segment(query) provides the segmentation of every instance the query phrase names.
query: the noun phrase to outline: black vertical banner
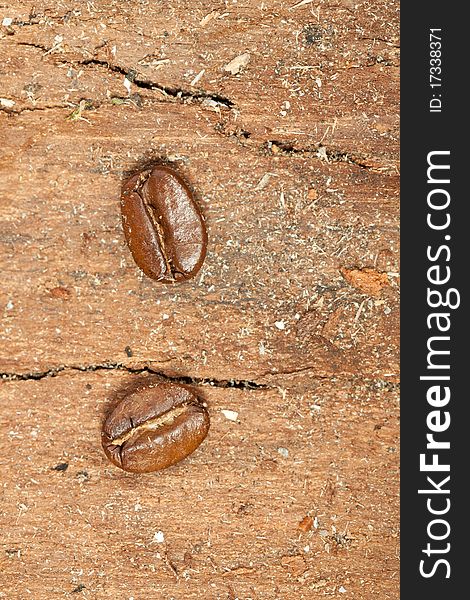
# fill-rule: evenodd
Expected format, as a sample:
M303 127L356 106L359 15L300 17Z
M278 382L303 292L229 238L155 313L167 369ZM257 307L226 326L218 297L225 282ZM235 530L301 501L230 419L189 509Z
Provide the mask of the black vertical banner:
M401 520L402 554L401 600L469 598L467 579L470 573L468 561L469 518L466 511L470 507L467 484L470 437L468 413L469 395L464 383L465 372L470 372L468 342L470 331L468 315L469 241L468 213L469 195L463 183L470 168L468 145L470 104L466 97L468 65L467 41L470 37L462 8L452 3L429 1L425 3L402 2L401 7L402 68L401 73L401 120L402 332L401 337L402 419Z

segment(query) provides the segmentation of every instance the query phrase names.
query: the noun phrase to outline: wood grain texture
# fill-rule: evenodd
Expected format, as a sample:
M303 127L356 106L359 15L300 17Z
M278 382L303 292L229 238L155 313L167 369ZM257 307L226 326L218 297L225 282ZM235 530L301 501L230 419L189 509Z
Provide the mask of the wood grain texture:
M399 342L398 3L334 1L301 4L278 2L149 2L96 0L83 6L70 2L10 2L0 13L0 195L1 421L0 459L2 476L0 598L206 598L223 599L398 598L398 346ZM160 474L140 476L123 474L107 462L100 446L100 427L109 405L122 386L151 373L193 385L205 398L213 421L208 438L190 459ZM125 244L121 226L119 199L123 179L140 165L161 158L171 162L191 185L206 217L210 245L203 268L194 280L172 286L157 284L140 273ZM242 53L250 55L237 74L223 68ZM239 413L236 421L227 420L223 409Z

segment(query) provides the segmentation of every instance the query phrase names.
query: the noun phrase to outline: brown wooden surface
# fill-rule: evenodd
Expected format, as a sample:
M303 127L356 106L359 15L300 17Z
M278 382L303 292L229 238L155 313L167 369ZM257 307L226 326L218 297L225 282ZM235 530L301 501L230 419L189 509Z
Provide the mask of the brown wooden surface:
M398 598L398 2L270 2L95 1L91 2L12 2L0 4L0 159L1 373L0 598L227 599ZM123 241L118 197L124 175L143 162L162 157L173 162L194 188L207 220L210 252L196 280L166 287L142 276ZM208 438L190 459L162 473L140 476L125 474L108 463L100 447L100 426L109 404L122 387L151 373L189 382L206 401L213 421ZM237 74L224 69L233 59L247 53L250 61ZM237 421L228 420L226 410L238 413ZM129 95L123 78L133 79Z

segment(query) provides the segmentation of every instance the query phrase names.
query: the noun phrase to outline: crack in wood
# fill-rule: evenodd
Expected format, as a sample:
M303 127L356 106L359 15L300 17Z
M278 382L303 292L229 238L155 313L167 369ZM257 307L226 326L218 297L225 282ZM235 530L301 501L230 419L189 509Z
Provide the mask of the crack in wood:
M306 147L296 147L293 143L275 140L269 140L264 142L262 147L268 154L278 154L287 156L298 155L310 155L330 163L344 162L361 168L367 170L375 170L364 159L354 156L347 152L336 149L329 149L319 144Z
M59 104L55 105L31 106L24 106L17 109L12 109L5 107L0 106L0 111L4 112L10 115L19 115L25 112L45 111L59 109L66 109L70 110L75 105L71 104Z
M49 52L52 48L47 48L46 46L32 42L17 42L15 43L19 46L23 46L32 47L38 49L39 49L45 52Z
M133 69L126 69L118 65L112 64L106 61L93 58L76 62L83 66L93 65L103 67L111 71L123 75L136 86L142 89L155 90L162 92L166 95L179 100L193 100L198 101L211 100L218 105L231 110L236 104L229 99L221 95L214 93L202 91L196 92L189 91L182 88L165 86L148 80L139 79ZM69 64L73 64L73 61L60 61Z
M57 61L61 64L72 65L77 64L83 66L98 66L119 74L123 75L137 87L154 91L155 90L159 91L170 97L183 101L188 100L202 101L206 100L210 100L214 102L218 105L231 110L236 104L228 98L219 94L203 91L193 92L182 88L165 86L151 81L137 78L136 73L133 68L127 69L118 65L112 64L104 60L93 58L89 59L75 61L67 60L63 60ZM48 53L53 49L40 44L29 42L18 42L18 45L33 47Z
M63 365L44 371L25 373L0 373L0 379L7 381L16 381L39 380L57 376L59 373L76 371L81 372L87 372L105 370L115 370L124 371L131 374L143 374L156 375L169 382L200 386L208 386L222 388L231 388L248 390L267 389L271 387L265 384L261 384L254 381L235 379L227 379L219 380L214 378L210 378L186 376L172 376L147 366L143 367L130 367L120 363L114 363L110 362L93 365Z
M394 173L395 169L385 166L373 166L367 163L367 159L338 149L329 149L321 144L317 144L305 147L298 147L292 142L277 140L266 140L259 145L252 137L252 132L243 129L239 132L233 131L225 131L223 122L219 121L213 129L223 137L236 139L242 147L266 154L280 156L293 157L298 156L316 158L328 163L339 163L341 162L352 165L371 172L379 172L385 174Z
M209 101L218 107L230 110L235 107L235 103L225 96L216 93L204 91L191 91L184 88L165 86L152 81L139 78L137 71L132 68L125 68L107 61L94 58L80 60L66 60L62 59L56 62L63 65L95 66L102 67L112 72L121 74L138 88L154 91L158 91L169 97L181 102L190 101L202 102ZM48 48L44 45L32 42L17 42L17 45L31 47L43 51L45 55L50 54L55 48ZM21 110L10 111L17 115Z
M7 381L21 381L40 380L56 376L60 373L74 372L90 372L104 370L113 370L124 371L131 374L140 375L148 374L157 376L170 383L175 383L198 386L208 386L225 389L230 388L248 390L280 389L278 384L269 385L250 380L232 379L218 379L205 377L185 376L174 376L147 366L143 367L130 367L123 364L110 362L93 365L63 365L44 371L25 373L0 373L0 380ZM373 383L380 387L385 387L390 390L399 389L400 384L394 381L387 381L380 378L367 376L367 374L355 373L357 374L348 373L328 374L312 373L308 376L313 380L348 380L352 381L358 378L365 382ZM301 368L282 371L272 371L259 374L261 380L267 377L276 378L274 377L293 375L313 370L313 365ZM398 378L399 373L389 375Z

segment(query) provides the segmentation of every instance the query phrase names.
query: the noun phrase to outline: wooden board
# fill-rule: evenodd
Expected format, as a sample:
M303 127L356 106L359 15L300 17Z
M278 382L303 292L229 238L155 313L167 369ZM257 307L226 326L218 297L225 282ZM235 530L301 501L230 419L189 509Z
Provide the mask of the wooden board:
M82 6L71 2L12 2L0 12L0 236L2 336L0 398L2 476L0 598L219 598L223 599L398 598L398 346L399 342L398 3L382 2L195 2L94 1ZM207 220L210 248L203 268L195 280L174 286L160 285L142 276L125 245L120 222L119 194L124 177L145 162L162 158L172 161L193 187ZM206 400L212 420L210 436L190 459L163 473L141 476L124 474L108 463L100 447L100 426L112 398L124 385L153 373L190 384ZM228 420L226 410L238 413L236 421Z

